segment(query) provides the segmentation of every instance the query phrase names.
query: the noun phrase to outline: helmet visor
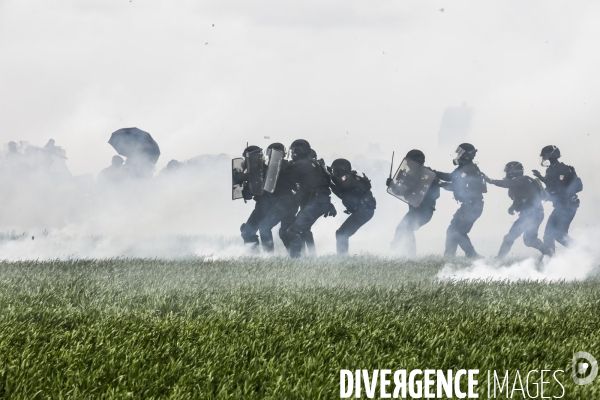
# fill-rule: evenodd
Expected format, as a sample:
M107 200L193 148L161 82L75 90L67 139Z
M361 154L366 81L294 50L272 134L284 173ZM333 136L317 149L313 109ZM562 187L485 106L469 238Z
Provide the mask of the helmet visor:
M463 155L464 155L466 151L462 148L462 147L458 146L455 152L455 156L453 160L454 165L458 165L458 162Z

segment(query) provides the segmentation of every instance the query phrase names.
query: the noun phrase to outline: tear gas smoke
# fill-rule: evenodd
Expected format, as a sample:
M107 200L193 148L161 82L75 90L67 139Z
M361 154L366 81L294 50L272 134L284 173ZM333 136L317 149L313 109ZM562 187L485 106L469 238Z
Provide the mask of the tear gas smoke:
M438 277L442 279L474 280L483 279L516 281L514 280L544 280L548 281L565 280L583 280L593 276L597 276L600 272L600 249L596 246L598 235L592 235L588 232L579 232L581 240L569 248L551 258L547 257L539 258L528 258L513 262L508 264L504 261L485 259L474 261L471 267L466 268L457 268L451 263L447 263L442 270L438 273Z
M458 142L471 141L479 150L476 160L484 173L499 179L506 161L519 160L527 173L538 168L539 149L549 144L560 146L565 163L575 166L584 183L580 207L571 228L576 242L598 231L600 193L594 182L598 155L589 150L600 147L597 116L600 57L593 50L600 28L596 21L600 5L589 0L569 7L555 0L540 7L519 2L492 5L469 0L444 8L421 3L351 1L303 2L288 8L270 0L249 4L237 1L173 4L155 1L135 2L67 1L51 5L38 0L32 2L0 1L1 76L0 143L25 139L39 145L53 137L68 151L66 164L75 176L56 174L4 174L0 179L0 232L29 233L16 241L0 235L0 259L133 256L174 258L190 256L235 257L244 253L238 229L251 212L253 202L230 201L230 158L239 156L247 141L265 148L272 142L290 143L296 138L306 138L329 165L337 156L347 158L371 179L377 206L374 217L349 240L351 253L367 252L391 257L389 243L408 206L384 192L392 149L401 155L415 147L426 153L426 165L441 171L453 170L451 153ZM95 181L94 176L109 164L114 151L107 143L110 133L125 126L137 126L151 133L162 149L158 172L173 158L185 160L204 153L203 162L152 179L107 186ZM505 212L511 203L504 189L488 187L483 214L469 234L479 254L495 255L514 218ZM525 269L525 277L544 276L560 279L558 263L598 262L595 253L559 250L557 258L541 264L525 261L501 272L490 261L474 263L474 276L512 276ZM431 222L416 232L419 255L443 253L445 231L457 205L450 193L443 190ZM464 101L471 119L460 140L437 138L445 108L460 107ZM340 212L336 218L320 219L313 229L319 255L335 252L335 232L346 216ZM518 239L510 255L517 257L538 256ZM333 199L338 211L344 211L340 201ZM65 23L52 24L54 14ZM278 252L283 249L275 233ZM552 207L546 203L546 219Z

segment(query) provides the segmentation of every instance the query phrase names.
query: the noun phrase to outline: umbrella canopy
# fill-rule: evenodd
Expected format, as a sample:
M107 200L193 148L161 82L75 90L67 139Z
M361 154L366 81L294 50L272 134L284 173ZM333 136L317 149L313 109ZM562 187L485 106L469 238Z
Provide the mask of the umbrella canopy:
M128 157L146 157L152 164L156 163L160 155L160 150L158 145L154 140L149 133L134 127L132 128L123 128L113 132L108 143L121 155Z

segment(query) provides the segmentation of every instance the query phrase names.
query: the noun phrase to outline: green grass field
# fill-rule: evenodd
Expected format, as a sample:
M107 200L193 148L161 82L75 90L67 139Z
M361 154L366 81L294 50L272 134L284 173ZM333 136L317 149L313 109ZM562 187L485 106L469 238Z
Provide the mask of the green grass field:
M600 357L600 279L594 278L581 282L542 282L438 281L436 275L446 262L440 258L405 261L360 256L345 258L325 257L303 260L249 258L232 261L173 261L130 259L0 263L0 398L258 398L340 398L340 369L480 369L480 398L487 398L486 370L519 370L523 376L531 369L565 370L562 380L566 390L565 399L600 399L600 378L586 386L575 386L570 378L572 354L578 350ZM545 396L561 395L560 386L551 385ZM523 398L518 391L513 398Z

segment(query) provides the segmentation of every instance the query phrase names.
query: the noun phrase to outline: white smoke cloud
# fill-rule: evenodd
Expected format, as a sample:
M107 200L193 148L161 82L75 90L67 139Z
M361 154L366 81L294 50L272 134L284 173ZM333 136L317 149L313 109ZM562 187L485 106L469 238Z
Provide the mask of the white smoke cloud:
M396 150L396 164L412 147L424 150L429 166L446 172L453 168L447 152L437 153L436 137L444 108L466 102L475 109L470 140L477 146L481 170L498 179L505 162L519 160L528 170L536 168L540 147L552 143L562 148L564 162L575 166L585 186L573 228L598 228L600 194L594 183L598 155L588 150L600 147L598 111L600 104L600 53L594 50L600 29L597 19L600 5L592 0L567 5L557 0L539 4L511 1L492 4L471 0L442 5L425 2L315 0L285 4L272 0L249 2L239 0L166 2L155 0L26 1L0 0L0 144L24 139L41 147L52 136L67 152L67 164L79 183L54 183L49 180L0 182L0 232L28 232L35 241L0 242L0 257L108 256L131 254L179 256L173 237L236 237L239 241L239 226L249 216L254 202L230 201L228 163L212 166L201 174L110 191L83 188L94 184L89 180L108 164L115 152L107 143L111 131L133 125L150 132L162 148L158 171L171 159L185 160L200 154L240 154L247 141L264 147L276 140L288 145L296 138L306 138L328 163L332 153L351 160L366 152L369 142L380 142L386 167L369 171L378 205L374 218L351 239L351 252L388 253L395 228L409 207L384 192L391 150ZM479 253L494 255L514 218L505 213L510 203L505 190L490 187L483 215L470 234ZM457 207L449 192L443 192L432 221L416 233L419 254L441 254L444 246L444 233ZM335 232L346 216L337 200L338 218L319 219L314 229L319 255L335 252ZM512 255L536 254L517 242ZM36 237L50 231L44 246Z
M507 264L505 261L484 259L474 261L470 267L464 268L459 268L451 263L446 264L438 274L438 278L442 279L477 280L506 280L510 281L525 280L549 281L564 280L568 281L585 279L598 274L600 270L600 250L591 238L598 237L597 233L587 232L577 236L581 239L568 249L560 249L554 257L532 258L527 258Z

